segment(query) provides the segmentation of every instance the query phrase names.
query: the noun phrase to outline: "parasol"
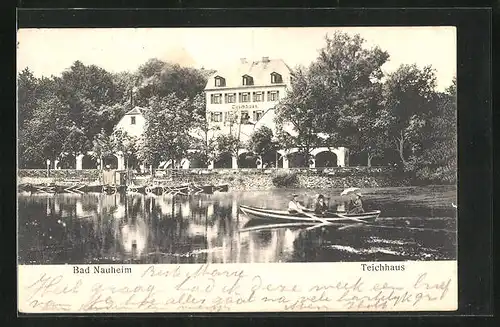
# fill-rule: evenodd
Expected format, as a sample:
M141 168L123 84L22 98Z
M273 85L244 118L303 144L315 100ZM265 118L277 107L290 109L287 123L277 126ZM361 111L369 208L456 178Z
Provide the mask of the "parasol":
M348 188L347 188L339 195L347 195L355 192L359 192L360 190L360 188L352 187Z

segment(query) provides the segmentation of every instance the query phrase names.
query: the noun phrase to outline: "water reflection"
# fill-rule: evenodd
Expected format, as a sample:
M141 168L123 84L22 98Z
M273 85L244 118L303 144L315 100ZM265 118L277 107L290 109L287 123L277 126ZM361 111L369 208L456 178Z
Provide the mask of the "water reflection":
M456 240L454 212L435 205L430 209L434 214L442 210L443 217L429 217L422 213L425 205L416 206L391 217L381 217L382 228L361 228L348 230L320 229L307 231L303 228L278 228L239 232L253 222L238 210L238 203L242 200L246 204L275 208L284 207L289 198L287 193L253 192L249 194L200 195L185 197L113 194L55 195L19 195L19 263L26 263L250 263L309 261L399 260L404 259L446 259L455 257ZM379 208L389 204L379 198L371 202Z

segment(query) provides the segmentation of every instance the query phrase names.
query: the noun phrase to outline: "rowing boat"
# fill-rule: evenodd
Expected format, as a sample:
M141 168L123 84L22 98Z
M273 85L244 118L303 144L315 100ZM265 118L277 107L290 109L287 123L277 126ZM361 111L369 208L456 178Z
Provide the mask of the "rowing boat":
M317 221L311 217L312 212L306 211L309 215L297 213L292 214L287 211L275 210L254 207L243 205L239 205L240 210L251 218L267 220L276 220L300 222L304 222ZM367 211L369 212L351 214L336 212L328 212L324 215L318 216L323 220L333 223L343 224L357 222L369 223L375 221L379 216L381 212L380 210Z

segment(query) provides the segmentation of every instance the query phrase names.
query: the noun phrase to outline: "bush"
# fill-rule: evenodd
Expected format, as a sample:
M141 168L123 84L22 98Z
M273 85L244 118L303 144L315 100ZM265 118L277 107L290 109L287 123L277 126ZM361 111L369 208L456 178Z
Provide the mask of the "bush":
M279 172L273 177L272 182L275 187L294 187L298 186L299 182L297 174L294 172Z

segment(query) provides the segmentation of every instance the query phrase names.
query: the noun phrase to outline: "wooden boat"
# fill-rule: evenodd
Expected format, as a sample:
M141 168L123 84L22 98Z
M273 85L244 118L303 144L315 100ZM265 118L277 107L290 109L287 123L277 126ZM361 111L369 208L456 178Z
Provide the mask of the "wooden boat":
M243 213L254 219L290 221L299 222L318 222L318 221L309 216L299 213L295 214L291 214L287 211L266 209L248 206L244 205L240 205L239 207ZM328 212L323 216L318 216L320 219L325 220L331 223L345 224L360 223L370 223L375 221L379 216L381 212L379 209L362 213L351 214L336 212ZM315 214L311 211L305 211L313 215Z

